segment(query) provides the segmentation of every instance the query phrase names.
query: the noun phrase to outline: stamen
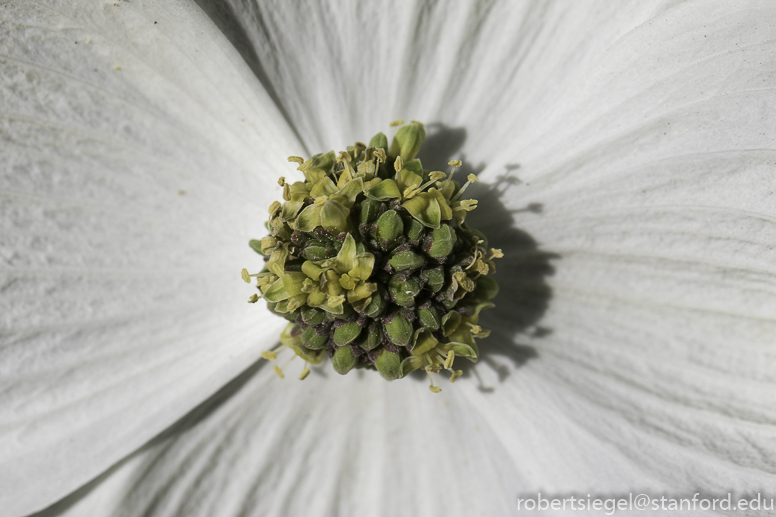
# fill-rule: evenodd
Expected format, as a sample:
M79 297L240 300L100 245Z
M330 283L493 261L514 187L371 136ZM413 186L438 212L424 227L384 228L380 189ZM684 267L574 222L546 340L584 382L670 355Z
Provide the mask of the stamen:
M453 383L463 374L463 371L461 370L457 370L452 374L450 378L450 382Z
M397 173L401 171L403 168L403 160L401 156L398 156L395 161L394 164L394 168Z
M281 176L278 181L278 183L281 187L285 185L285 177L283 176Z
M477 207L478 201L473 199L468 199L470 200L465 200L461 201L459 206L453 208L453 211L461 211L463 210L468 212L473 210Z
M310 169L312 165L312 158L309 158L303 162L297 169L303 172L304 172Z
M272 350L264 351L261 354L262 358L263 358L269 361L272 361L277 359L277 352L283 349L285 345L282 344Z
M445 358L444 367L446 369L450 369L452 366L455 357L455 353L452 349L448 354L446 360Z
M249 298L248 303L256 303L259 299L260 297L256 294L254 294Z
M305 366L304 368L299 376L299 380L305 380L310 373L310 371L307 365L309 363L305 362Z
M427 370L426 369L430 382L430 384L429 389L434 393L438 393L442 391L440 387L436 386L435 386L433 377L431 372Z
M418 191L422 191L424 190L435 182L445 178L447 176L444 172L440 171L434 171L429 174L429 181L417 188Z
M490 251L491 254L490 259L498 258L502 258L505 256L504 255L501 249L497 249L491 248Z
M392 127L400 126L400 125L404 124L404 120L403 119L399 119L390 123L389 126Z
M273 365L273 371L277 374L279 378L283 379L284 378L284 374L280 367L276 366L278 365Z
M478 179L475 174L469 174L467 178L467 182L451 200L453 202L460 198L463 193L468 187L470 184L475 183L479 180Z
M275 201L270 205L269 209L269 213L271 217L274 217L281 210L282 206L279 201Z
M260 275L262 273L253 274L249 274L247 270L248 269L243 268L241 272L241 276L244 282L249 283L251 282L251 277L256 277Z
M305 160L301 157L297 156L289 156L288 159L289 162L295 162L301 165L302 164L303 164Z
M443 189L447 186L452 179L453 175L454 175L455 169L461 167L462 163L461 160L452 160L447 163L452 167L450 173L443 187Z
M287 201L291 200L290 199L290 185L286 183L283 186L283 199Z

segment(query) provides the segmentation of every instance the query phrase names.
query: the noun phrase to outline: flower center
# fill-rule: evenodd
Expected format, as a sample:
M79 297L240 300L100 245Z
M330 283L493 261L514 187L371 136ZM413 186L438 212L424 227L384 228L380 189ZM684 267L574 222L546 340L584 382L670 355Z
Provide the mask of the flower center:
M494 259L504 256L499 249L488 249L485 236L466 225L466 214L477 207L476 199L461 200L462 193L478 178L472 173L462 187L452 176L463 164L458 160L450 162L451 172L425 171L416 156L426 136L422 123L398 121L391 126L400 126L389 147L386 135L378 132L367 145L357 142L337 155L332 151L308 158L292 157L305 179L290 184L282 176L283 204L275 200L269 208L269 236L249 244L267 263L256 275L243 270L242 279L249 284L254 277L259 293L249 297L250 304L264 298L270 311L289 321L277 349L261 353L263 358L274 362L286 348L305 361L300 380L309 375L308 365L321 363L328 355L336 372L344 375L356 367L376 370L389 381L405 377L414 370L425 369L432 393L442 391L434 382L434 375L448 370L452 383L463 373L453 369L453 361L460 356L476 363L479 353L475 338L484 338L490 333L478 325L480 310L494 306L490 301L497 292L497 285L488 275L495 272ZM282 378L283 370L275 364L272 369Z

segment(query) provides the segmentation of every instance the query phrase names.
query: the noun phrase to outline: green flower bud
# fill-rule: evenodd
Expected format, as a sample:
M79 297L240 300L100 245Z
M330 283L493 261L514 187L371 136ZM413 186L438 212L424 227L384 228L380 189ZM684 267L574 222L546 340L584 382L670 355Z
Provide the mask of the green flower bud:
M366 200L361 203L360 223L370 224L374 222L378 217L381 202L374 200Z
M336 251L332 245L318 240L310 240L306 245L302 253L303 257L310 261L321 261L336 255Z
M357 338L361 332L362 328L356 321L345 324L346 325L336 328L333 335L333 339L336 345L341 346L349 344Z
M301 316L303 321L306 325L313 326L317 326L322 324L325 318L325 311L304 305L300 310Z
M415 298L420 293L421 287L420 282L415 277L405 278L401 275L394 275L389 284L389 291L394 302L398 305L404 307L411 307L415 305Z
M263 254L262 245L262 241L254 239L249 240L249 246L255 251L260 254Z
M370 351L376 348L382 344L381 335L381 328L379 322L373 321L369 326L366 333L365 331L361 336L361 340L359 346L366 351Z
M390 322L384 322L384 327L387 334L392 343L398 346L406 346L410 343L413 333L413 325L405 316L397 312L392 318L389 317Z
M443 288L445 281L444 269L441 266L436 268L428 268L423 270L420 275L421 280L426 281L427 286L432 292L437 293Z
M329 339L328 335L321 336L317 332L315 327L309 327L302 332L301 337L302 343L308 348L312 350L320 350L325 346Z
M423 235L426 227L416 219L412 218L405 226L405 234L409 242L418 244Z
M416 156L420 149L422 144L426 137L426 132L422 124L414 123L410 123L399 128L392 142L389 154L394 157L399 155L407 163Z
M404 251L394 254L389 261L390 265L397 271L413 270L419 268L425 264L425 260L421 256L409 251Z
M384 240L387 249L402 235L404 228L403 222L400 216L393 210L388 210L377 219L378 237Z
M401 364L402 360L399 354L383 350L375 362L375 367L384 378L389 381L398 379L402 377L402 369Z
M346 230L349 225L349 209L337 201L327 200L324 204L321 213L321 225L335 235Z
M378 285L378 290L372 295L370 303L363 309L363 314L371 318L378 318L385 310L387 303L384 298L385 289L380 285Z
M346 345L335 351L332 359L332 363L335 371L340 374L343 375L347 374L356 364L357 360L352 351L351 347Z
M432 237L432 243L428 253L432 258L440 258L445 257L451 254L455 245L457 239L455 230L450 225L442 225L440 228L433 230Z
M381 148L387 151L388 149L388 141L387 137L384 133L380 132L373 136L369 143L369 147Z
M432 307L428 307L426 308L422 308L417 311L418 316L421 327L430 329L435 331L439 329L441 325L440 317L436 309Z

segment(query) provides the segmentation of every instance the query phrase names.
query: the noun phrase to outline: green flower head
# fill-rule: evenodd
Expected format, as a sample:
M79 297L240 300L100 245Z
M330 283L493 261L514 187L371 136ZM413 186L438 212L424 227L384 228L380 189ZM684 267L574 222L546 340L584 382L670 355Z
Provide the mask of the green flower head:
M418 368L427 371L432 392L442 391L434 382L434 374L447 370L453 383L463 372L453 368L454 359L462 357L476 363L479 355L477 340L490 334L478 325L480 311L491 306L498 287L489 275L495 272L494 260L503 256L499 249L488 250L486 236L466 226L466 213L476 208L477 201L460 197L477 178L471 173L463 186L452 178L461 161L451 161L452 172L426 171L416 157L427 134L422 123L397 121L399 128L390 145L384 133L375 134L368 146L359 142L336 155L333 151L308 158L292 157L305 179L290 184L281 176L284 203L276 201L269 207L268 236L248 244L265 259L265 267L255 275L244 269L241 278L250 284L254 278L259 292L249 297L250 304L264 298L270 311L288 320L278 348L261 355L271 361L286 347L306 362L300 380L309 374L308 364L319 364L328 355L336 372L344 375L355 368L377 370L387 381L402 378ZM283 378L282 370L274 365L275 372Z

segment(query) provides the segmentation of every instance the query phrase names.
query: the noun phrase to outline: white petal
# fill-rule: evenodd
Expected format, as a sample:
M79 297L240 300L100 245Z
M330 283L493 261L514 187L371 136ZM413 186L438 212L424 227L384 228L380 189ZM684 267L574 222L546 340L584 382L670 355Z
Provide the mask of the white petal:
M689 2L666 11L611 44L573 84L560 88L557 103L535 122L536 135L516 140L515 148L492 149L495 164L521 163L517 173L525 183L502 194L507 207L518 210L532 203L544 206L540 216L523 211L515 220L545 248L559 254L549 308L540 325L553 332L547 337L520 340L535 346L541 358L510 376L502 397L481 397L491 421L513 458L536 476L539 487L556 492L619 492L643 488L687 495L697 488L712 493L765 491L776 479L776 378L774 374L776 322L776 210L773 200L776 146L772 120L776 117L775 30L770 22L776 15L772 3L750 2L751 11L725 2ZM501 307L493 316L515 317ZM493 373L487 383L499 382ZM546 451L544 458L531 452Z
M224 515L306 515L312 517L338 515L471 515L464 510L476 508L486 515L508 515L519 485L529 482L517 472L517 466L506 459L496 437L476 406L469 404L454 385L444 384L442 394L431 394L424 380L412 379L388 383L373 372L360 372L341 377L327 368L301 382L293 378L301 367L299 362L286 368L287 379L280 381L266 366L251 373L254 377L240 381L186 418L183 422L118 468L104 483L68 508L64 515Z
M493 182L506 165L525 182L501 194L510 210L542 203L543 213L519 212L515 218L547 251L560 254L553 277L543 279L541 254L515 242L518 234L499 217L495 201L472 213L472 220L508 252L499 269L504 288L497 309L483 319L494 330L477 377L463 378L436 399L414 380L381 385L379 378L310 379L276 388L267 369L218 409L138 454L70 510L101 514L141 507L163 515L250 512L275 515L321 510L330 514L381 514L384 486L396 486L407 505L383 513L509 515L519 494L618 493L641 489L679 494L764 490L774 483L774 350L776 304L773 185L773 28L757 20L773 19L773 11L730 7L727 2L647 3L613 4L502 2L477 18L475 9L448 2L432 8L390 13L394 23L382 25L372 9L295 12L288 8L236 10L262 29L249 29L277 86L295 87L286 106L312 150L343 145L338 139L366 137L354 133L403 115L392 108L414 106L424 117L469 131L462 151L486 167L483 177ZM439 50L440 69L431 57L446 34L468 67L460 83L450 80L454 54ZM542 312L544 280L553 291L539 332L513 334ZM403 93L371 78L413 82ZM538 358L515 349L514 343L534 345ZM463 34L418 21L471 29ZM466 498L444 500L449 486ZM376 428L385 433L372 443L364 441ZM348 109L338 124L320 125ZM340 83L342 76L362 78L361 82ZM523 294L527 286L541 292L537 297ZM771 7L767 2L750 2L745 7ZM391 73L383 75L374 63L384 63ZM394 54L389 51L403 44L410 50ZM414 441L426 431L429 444ZM454 115L441 117L444 103ZM525 271L533 259L539 272ZM328 30L309 30L312 21ZM312 72L316 81L301 81Z
M265 207L280 192L274 179L289 168L282 158L300 147L252 73L210 20L195 6L180 2L17 2L0 6L0 184L0 501L5 516L25 513L47 506L95 476L163 430L253 362L264 346L274 343L280 323L245 301L253 291L238 278L241 267L260 269L260 259L247 247L248 238L260 236Z

